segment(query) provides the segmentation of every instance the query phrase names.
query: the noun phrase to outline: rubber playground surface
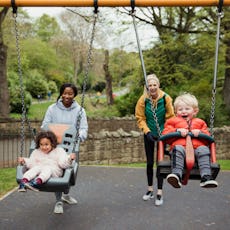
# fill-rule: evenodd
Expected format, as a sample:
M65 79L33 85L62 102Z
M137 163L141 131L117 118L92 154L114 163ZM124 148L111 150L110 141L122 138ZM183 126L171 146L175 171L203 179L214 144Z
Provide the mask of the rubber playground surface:
M25 193L13 192L0 201L0 229L8 230L19 230L23 229L36 230L73 230L146 230L150 229L163 230L218 230L230 229L230 172L224 171L220 171L217 180L220 186L215 189L208 189L200 188L198 180L190 180L187 185L180 189L175 189L165 182L164 187L164 202L163 206L158 207L154 205L154 199L147 201L143 201L142 197L146 190L146 177L144 168L126 168L104 167L80 166L78 173L77 182L75 186L71 188L70 194L78 200L78 204L74 205L64 204L64 214L54 214L53 210L55 202L55 198L53 193L45 192L37 192L28 191Z

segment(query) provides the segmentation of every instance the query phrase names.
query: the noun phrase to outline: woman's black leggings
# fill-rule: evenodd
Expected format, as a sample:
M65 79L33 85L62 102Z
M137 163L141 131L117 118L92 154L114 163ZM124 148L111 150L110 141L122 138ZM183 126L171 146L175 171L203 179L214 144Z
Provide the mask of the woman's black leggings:
M153 174L154 156L154 150L155 142L153 142L148 140L146 135L144 135L144 142L146 157L147 160L146 169L147 176L148 186L152 186L153 184ZM157 177L157 187L158 189L162 189L163 185L163 177Z

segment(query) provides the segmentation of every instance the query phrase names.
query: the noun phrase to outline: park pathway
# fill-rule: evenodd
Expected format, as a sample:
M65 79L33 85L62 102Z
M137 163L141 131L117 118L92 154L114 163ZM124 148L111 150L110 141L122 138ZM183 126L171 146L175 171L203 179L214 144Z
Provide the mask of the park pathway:
M143 201L142 196L145 191L146 185L145 168L127 168L105 167L81 166L78 172L77 185L71 189L71 194L78 199L78 205L64 205L64 214L53 214L53 208L55 200L53 193L41 192L36 193L31 191L23 193L14 192L0 201L0 229L9 230L20 230L24 229L35 230L124 230L211 230L228 230L230 225L230 172L220 172L217 179L219 183L219 187L215 189L201 189L199 186L199 181L189 181L188 185L178 190L174 189L166 182L164 186L164 205L160 207L156 207L153 200L149 201Z

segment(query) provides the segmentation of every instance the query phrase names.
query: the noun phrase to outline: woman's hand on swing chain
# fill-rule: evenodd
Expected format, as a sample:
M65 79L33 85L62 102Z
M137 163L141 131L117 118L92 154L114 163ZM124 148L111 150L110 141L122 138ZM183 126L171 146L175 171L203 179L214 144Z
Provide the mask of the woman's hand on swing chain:
M148 140L152 142L156 141L157 140L151 132L148 132L146 135Z

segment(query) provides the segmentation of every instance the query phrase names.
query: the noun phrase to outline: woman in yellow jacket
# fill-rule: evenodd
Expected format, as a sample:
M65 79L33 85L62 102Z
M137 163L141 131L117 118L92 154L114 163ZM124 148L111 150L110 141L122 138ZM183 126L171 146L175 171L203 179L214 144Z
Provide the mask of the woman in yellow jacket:
M136 105L135 111L135 115L137 120L138 127L143 131L144 135L144 143L147 163L146 168L148 187L146 194L142 197L144 201L154 198L153 187L153 176L154 154L154 147L161 132L163 130L165 121L170 118L175 116L173 108L172 99L170 96L160 89L160 83L158 79L155 74L147 75L147 84L148 90L144 90L144 92L139 99ZM163 194L162 196L163 178L158 176L157 181L157 195L155 201L155 205L159 206L163 204Z

